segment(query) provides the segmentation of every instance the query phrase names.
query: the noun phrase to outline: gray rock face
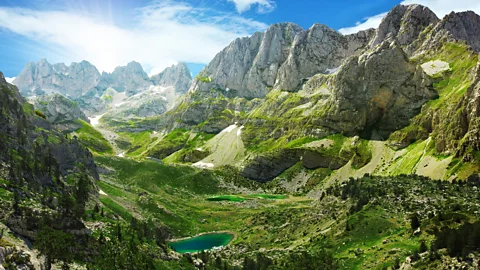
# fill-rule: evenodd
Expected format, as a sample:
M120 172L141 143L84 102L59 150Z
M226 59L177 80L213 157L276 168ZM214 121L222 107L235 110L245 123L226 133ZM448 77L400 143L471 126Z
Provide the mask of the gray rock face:
M190 91L194 92L199 91L207 92L214 88L235 91L238 96L247 98L264 97L267 92L267 87L273 87L275 83L277 72L280 67L287 58L292 44L296 35L303 30L300 26L291 23L273 24L265 33L255 33L252 37L246 38L239 38L234 41L214 58L210 63L197 77L192 84Z
M252 37L237 39L215 57L212 61L193 82L190 91L194 92L198 91L207 92L213 89L219 89L226 90L234 96L249 98L264 98L271 88L275 88L292 91L297 90L303 81L318 73L328 73L339 66L345 58L361 51L369 42L373 35L373 30L364 31L354 35L345 36L323 25L316 24L306 31L299 26L291 23L274 24L263 33L255 33Z
M81 119L87 122L89 122L87 117L80 109L78 105L74 102L61 95L57 94L46 96L41 96L28 99L35 107L37 109L44 113L47 118L47 120L54 124L63 124L70 123L78 119Z
M372 36L374 30L368 31L364 31L356 35L345 36L331 29L324 25L316 24L309 29L301 32L296 36L287 60L280 68L277 77L275 88L288 91L297 90L303 80L316 74L321 73L328 74L332 70L339 67L345 58L354 54L365 47Z
M475 52L480 52L480 16L471 11L457 13L453 12L446 16L441 21L429 8L419 5L398 5L389 12L380 25L373 40L370 44L373 48L389 38L395 38L409 56L413 55L417 52L427 51L440 46L445 41L465 41Z
M412 117L419 113L422 105L429 100L438 96L431 86L432 83L421 67L409 61L407 56L397 43L390 39L377 46L373 52L368 52L358 57L349 58L335 76L332 83L332 94L326 106L327 110L323 118L317 120L322 125L342 133L353 134L368 130L375 130L384 136L407 125Z
M443 18L435 27L432 31L430 38L426 43L430 45L434 45L439 42L446 38L450 40L462 40L466 42L470 47L478 53L480 50L480 16L471 11L457 13L453 12Z
M119 92L127 92L127 95L133 95L146 89L152 84L147 74L143 69L140 63L134 61L129 63L125 66L118 67L110 74L104 72L101 77L101 81L99 87L102 89L113 88Z
M372 47L377 46L388 38L391 37L395 37L401 46L406 46L412 44L427 27L432 27L440 21L438 17L429 8L419 5L410 5L406 6L402 5L398 5L392 9L382 21L376 32L376 35L371 44Z
M85 94L97 85L100 80L100 75L97 69L87 61L83 61L79 63L72 63L69 67L62 63L53 65L49 64L45 58L37 63L29 62L26 66L13 82L20 90L22 94L26 96L47 94L58 93L71 98L77 98Z
M154 85L159 86L167 87L172 86L174 87L176 92L183 94L187 92L190 86L192 79L190 71L185 63L179 63L177 64L165 69L165 70L158 74L154 75L150 78Z

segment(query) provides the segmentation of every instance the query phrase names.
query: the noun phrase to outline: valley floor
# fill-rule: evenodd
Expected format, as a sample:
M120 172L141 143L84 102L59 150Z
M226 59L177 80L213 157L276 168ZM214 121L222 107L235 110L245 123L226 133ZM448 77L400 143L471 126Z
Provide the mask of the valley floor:
M479 199L475 187L469 184L458 186L415 176L361 178L355 182L347 182L341 186L333 184L328 189L324 189L320 198L314 200L305 196L288 195L284 198L274 200L248 197L252 194L272 192L267 185L241 181L229 173L198 170L187 166L169 166L150 161L136 161L128 159L111 157L97 157L96 161L105 172L99 185L104 193L99 198L107 212L128 221L133 217L145 220L150 219L159 220L170 228L174 238L190 237L204 233L226 231L235 233L237 237L228 247L212 252L226 259L233 265L241 265L246 257L255 258L259 252L273 258L282 259L291 251L325 248L332 251L340 269L384 269L398 264L413 265L422 268L445 263L441 261L431 261L421 248L422 243L433 245L438 229L446 225L455 227L464 222L475 222L480 211ZM411 226L411 215L419 216L422 225L417 229ZM231 200L209 201L213 196L226 195ZM448 201L457 197L457 210L452 209ZM413 262L411 258L420 251L422 257ZM461 194L464 199L458 200L457 194ZM249 198L244 201L237 198ZM455 220L461 223L450 223Z

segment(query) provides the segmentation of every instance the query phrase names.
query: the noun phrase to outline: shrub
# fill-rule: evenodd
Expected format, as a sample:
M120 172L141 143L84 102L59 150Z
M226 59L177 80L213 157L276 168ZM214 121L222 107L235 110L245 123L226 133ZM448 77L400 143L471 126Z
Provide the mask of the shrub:
M38 110L35 110L34 113L38 116L46 120L47 119L46 115L42 112Z

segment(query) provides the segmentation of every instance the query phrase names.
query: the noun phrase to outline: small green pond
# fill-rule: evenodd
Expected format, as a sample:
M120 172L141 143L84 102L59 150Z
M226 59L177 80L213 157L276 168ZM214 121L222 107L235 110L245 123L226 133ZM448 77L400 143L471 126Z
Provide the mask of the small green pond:
M230 233L210 233L212 234L207 234L194 237L183 240L172 242L169 243L169 246L176 251L180 253L189 253L200 252L204 250L208 250L216 247L220 247L228 245L233 239L234 235Z
M231 195L223 195L225 196L220 196L210 197L206 199L209 201L226 201L241 202L246 200L245 198L237 196Z
M251 199L261 199L278 200L285 199L289 196L284 195L280 195L262 194L253 194L249 195L243 195L245 196L239 195L226 195L210 197L205 200L212 201L222 201L241 202Z

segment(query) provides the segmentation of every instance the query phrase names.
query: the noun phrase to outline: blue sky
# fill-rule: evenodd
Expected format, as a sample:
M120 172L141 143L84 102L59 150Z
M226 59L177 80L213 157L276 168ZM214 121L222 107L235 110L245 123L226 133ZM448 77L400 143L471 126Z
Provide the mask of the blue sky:
M409 4L416 3L428 5L440 18L451 11L473 10L480 13L480 0L382 0L370 1L348 0L205 0L186 0L182 1L166 0L147 1L127 0L78 1L74 0L0 0L0 70L8 77L15 77L28 62L47 58L51 63L62 62L69 64L73 61L87 60L96 66L101 71L111 72L115 66L124 65L133 60L140 62L149 74L154 74L179 61L188 62L194 75L222 49L237 37L249 35L256 31L262 31L271 24L279 22L294 22L306 29L315 23L325 24L346 34L371 27L377 27L385 13L398 4Z

